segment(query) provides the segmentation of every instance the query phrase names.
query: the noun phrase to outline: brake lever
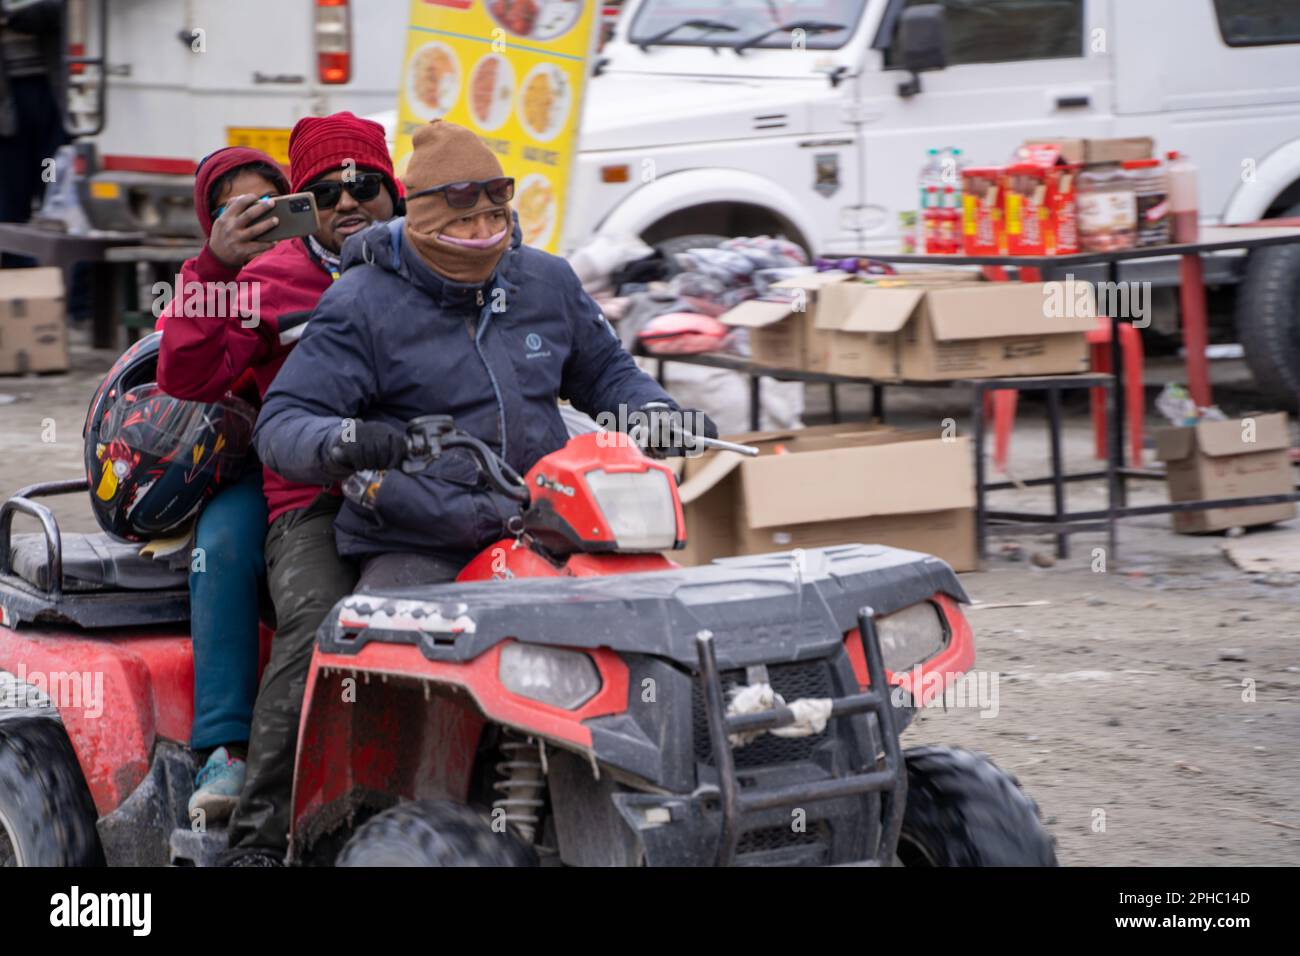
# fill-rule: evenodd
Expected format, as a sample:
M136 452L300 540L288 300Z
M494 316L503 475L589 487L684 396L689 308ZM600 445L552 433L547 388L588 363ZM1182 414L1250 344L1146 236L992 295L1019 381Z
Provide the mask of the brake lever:
M690 456L694 453L701 453L706 450L728 451L748 457L757 457L761 451L756 447L722 440L692 433L682 428L678 428L675 436L678 440L678 447L682 456Z
M684 436L692 446L733 452L748 457L757 457L761 451L756 447L688 433L684 433Z

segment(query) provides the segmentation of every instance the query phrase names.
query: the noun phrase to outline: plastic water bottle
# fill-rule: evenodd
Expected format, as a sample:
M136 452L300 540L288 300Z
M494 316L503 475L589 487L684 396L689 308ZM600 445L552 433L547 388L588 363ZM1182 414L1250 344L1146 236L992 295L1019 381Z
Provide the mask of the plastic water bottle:
M943 199L943 169L939 148L932 148L927 151L927 159L921 170L919 178L919 222L922 250L926 253L939 253L942 242L940 237Z
M942 161L942 171L945 187L952 187L956 204L954 208L960 209L962 204L963 185L962 172L969 165L961 149L956 147L948 147L946 151L947 155Z
M926 161L921 169L919 179L919 210L923 216L931 201L937 197L943 185L942 174L942 168L939 149L933 148L927 150Z

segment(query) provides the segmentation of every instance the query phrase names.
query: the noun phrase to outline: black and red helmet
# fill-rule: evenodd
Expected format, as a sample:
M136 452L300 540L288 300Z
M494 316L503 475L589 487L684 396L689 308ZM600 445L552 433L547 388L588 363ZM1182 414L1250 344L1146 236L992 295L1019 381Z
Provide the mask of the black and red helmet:
M168 395L155 383L161 333L152 333L134 344L114 364L90 404L84 431L86 468L93 513L103 530L124 541L141 541L180 530L220 486L238 478L248 453L256 412L246 402L229 394L217 403L188 402Z

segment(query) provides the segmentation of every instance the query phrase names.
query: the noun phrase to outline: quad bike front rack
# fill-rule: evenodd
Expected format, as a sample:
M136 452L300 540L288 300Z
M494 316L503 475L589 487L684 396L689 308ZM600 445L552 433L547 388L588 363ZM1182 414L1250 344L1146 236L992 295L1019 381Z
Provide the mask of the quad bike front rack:
M768 731L796 723L797 717L789 707L777 707L760 713L728 716L712 633L705 631L696 636L709 734L719 780L722 827L716 865L727 866L733 862L741 833L741 822L746 814L777 808L792 808L805 803L855 796L876 792L882 794L882 822L876 855L857 865L882 866L892 865L901 829L906 790L906 775L872 607L859 609L858 622L870 683L868 691L831 699L831 719L867 713L875 714L884 750L883 762L873 755L873 767L845 776L774 788L740 790L729 737L734 734Z

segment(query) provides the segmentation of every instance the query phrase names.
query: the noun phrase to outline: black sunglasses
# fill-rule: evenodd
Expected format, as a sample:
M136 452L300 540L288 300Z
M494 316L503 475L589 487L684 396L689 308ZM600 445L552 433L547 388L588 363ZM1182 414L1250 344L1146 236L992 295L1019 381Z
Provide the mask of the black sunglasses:
M351 181L329 181L314 183L304 187L304 191L312 193L318 209L331 209L337 205L344 189L359 203L370 201L377 197L383 185L384 177L379 173L363 173L357 175Z
M484 181L465 181L446 184L418 191L407 195L408 200L418 197L443 193L450 208L459 209L473 208L478 202L480 196L484 191L492 203L500 205L508 202L514 197L515 181L512 177L500 177Z

